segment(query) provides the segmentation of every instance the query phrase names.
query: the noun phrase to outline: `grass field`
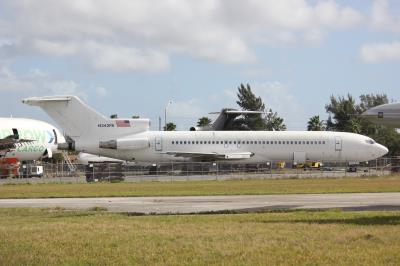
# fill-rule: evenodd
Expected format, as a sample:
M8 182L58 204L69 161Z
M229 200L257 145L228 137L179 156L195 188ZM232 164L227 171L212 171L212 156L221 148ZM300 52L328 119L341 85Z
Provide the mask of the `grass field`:
M305 179L245 180L213 181L191 181L157 182L119 183L68 184L22 184L0 185L0 198L34 198L57 197L95 197L130 196L174 196L197 195L249 195L272 194L299 193L339 193L362 192L400 192L400 175L393 175L395 176L355 178L339 178Z
M147 216L133 216L91 211L68 211L57 209L44 210L38 209L0 209L0 265L190 265L372 265L400 265L400 212L349 212L333 211L315 212L307 211L225 215Z

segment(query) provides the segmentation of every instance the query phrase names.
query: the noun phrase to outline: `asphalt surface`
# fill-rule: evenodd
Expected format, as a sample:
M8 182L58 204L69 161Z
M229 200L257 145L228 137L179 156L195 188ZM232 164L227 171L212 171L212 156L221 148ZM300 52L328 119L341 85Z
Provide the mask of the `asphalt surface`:
M400 193L346 193L342 194L302 194L280 195L259 195L253 196L249 195L231 196L195 196L173 197L119 197L97 198L56 198L34 199L0 199L0 207L27 207L50 208L60 207L67 209L90 209L96 207L102 207L112 212L138 213L149 214L183 214L232 211L252 211L282 209L288 210L303 209L322 209L339 208L345 210L400 210Z

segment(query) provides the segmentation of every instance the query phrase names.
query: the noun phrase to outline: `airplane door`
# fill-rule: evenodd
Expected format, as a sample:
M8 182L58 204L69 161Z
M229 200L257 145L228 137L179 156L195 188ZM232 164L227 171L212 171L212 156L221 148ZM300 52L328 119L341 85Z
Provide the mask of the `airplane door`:
M18 140L19 138L19 134L18 129L14 128L12 128L13 134Z
M162 151L162 138L160 137L156 137L155 140L155 150L158 151Z
M241 146L241 141L239 139L237 142L237 148L239 148L240 150Z
M335 151L342 151L342 141L341 137L335 137Z
M227 148L228 148L228 141L224 141L224 147Z

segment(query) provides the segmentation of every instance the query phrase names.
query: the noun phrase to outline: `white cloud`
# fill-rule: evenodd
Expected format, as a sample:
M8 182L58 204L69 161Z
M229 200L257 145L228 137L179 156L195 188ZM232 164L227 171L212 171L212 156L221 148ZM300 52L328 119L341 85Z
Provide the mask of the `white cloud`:
M29 77L20 77L16 75L9 69L5 67L1 67L3 68L0 68L0 91L22 91L31 90L35 88L34 83L33 85Z
M400 31L400 9L394 11L389 5L388 1L384 0L375 0L372 6L371 17L371 24L374 29L392 32L399 33Z
M107 70L118 71L130 70L135 71L139 70L152 72L153 71L159 71L168 68L169 62L167 55L163 53L152 50L141 51L137 49L120 46L102 45L95 43L90 43L87 48L87 53L91 58L91 62L94 68Z
M77 53L78 49L77 45L73 43L59 42L52 41L46 40L34 40L33 43L33 47L39 52L47 55L62 56L72 55Z
M318 2L315 8L315 15L319 23L329 28L339 28L344 27L342 28L352 27L357 25L361 22L363 18L361 14L355 10L349 7L341 8L338 5L335 1L322 1Z
M376 63L385 61L396 60L400 60L400 42L396 41L398 42L386 43L382 43L366 44L361 47L360 54L363 61L370 63Z
M267 42L290 43L294 44L300 41L315 43L321 43L329 31L358 26L363 19L361 13L349 7L341 6L332 0L320 1L314 4L303 0L250 0L245 2L237 0L228 1L218 0L195 1L175 0L164 1L116 0L111 2L107 0L82 0L60 1L47 0L25 1L3 0L2 5L2 14L12 14L6 17L0 15L0 34L6 41L0 42L0 56L7 57L23 54L40 54L44 56L60 56L75 59L80 63L83 58L91 68L111 71L163 71L168 69L170 57L174 55L187 55L197 58L230 64L243 63L252 63L257 61L252 49L253 45L261 40Z
M85 99L89 97L86 89L76 82L72 80L60 79L53 78L49 73L39 69L31 69L25 74L18 74L6 67L2 67L0 70L0 91L8 92L12 91L27 92L32 95L76 95ZM107 92L105 88L98 86L95 90L97 96L100 97L105 96Z
M400 31L400 8L399 4L395 5L391 1L392 7L387 0L375 0L372 5L371 10L371 20L370 24L372 28L378 31L390 32L396 36ZM393 41L391 42L383 42L367 43L361 46L360 51L360 56L363 61L369 63L378 63L388 61L400 61L400 41Z

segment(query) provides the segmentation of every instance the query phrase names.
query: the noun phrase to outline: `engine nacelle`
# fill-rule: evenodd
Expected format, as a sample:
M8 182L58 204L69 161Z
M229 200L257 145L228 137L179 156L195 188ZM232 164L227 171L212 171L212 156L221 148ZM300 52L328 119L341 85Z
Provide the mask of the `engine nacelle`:
M60 150L71 151L75 151L75 143L72 139L71 141L68 141L64 143L59 143L57 149Z
M107 149L126 150L137 150L147 148L149 147L149 140L146 138L134 138L130 139L131 138L125 138L120 139L107 141L100 141L99 144L99 148Z

